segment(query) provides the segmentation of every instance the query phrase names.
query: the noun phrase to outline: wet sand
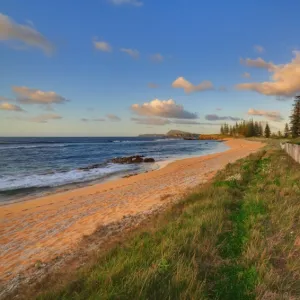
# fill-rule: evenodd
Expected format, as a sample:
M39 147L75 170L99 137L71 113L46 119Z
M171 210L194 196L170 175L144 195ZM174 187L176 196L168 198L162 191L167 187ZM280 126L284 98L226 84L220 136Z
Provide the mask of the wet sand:
M1 243L0 254L0 280L4 283L10 280L30 267L38 261L48 262L61 255L74 251L84 236L92 234L97 228L119 221L125 216L143 213L154 207L161 206L177 200L190 189L211 179L217 171L225 167L227 163L232 162L249 155L265 145L261 143L237 139L226 142L230 149L225 152L175 161L158 170L91 186L84 187L31 200L2 206L0 214L0 239Z

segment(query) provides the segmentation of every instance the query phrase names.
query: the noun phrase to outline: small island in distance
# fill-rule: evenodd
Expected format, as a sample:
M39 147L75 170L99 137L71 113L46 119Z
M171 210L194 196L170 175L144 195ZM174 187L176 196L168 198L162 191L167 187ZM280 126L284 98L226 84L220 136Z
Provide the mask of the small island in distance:
M150 137L169 138L178 138L188 140L216 140L220 141L224 140L224 136L219 134L206 134L192 133L179 130L171 130L164 134L140 134L139 137Z

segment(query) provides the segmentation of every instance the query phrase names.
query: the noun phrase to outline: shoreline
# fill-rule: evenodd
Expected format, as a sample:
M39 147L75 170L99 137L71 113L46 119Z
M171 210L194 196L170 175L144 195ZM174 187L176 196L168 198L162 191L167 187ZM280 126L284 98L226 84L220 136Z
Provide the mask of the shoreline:
M14 203L6 206L2 206L0 216L2 221L0 233L2 242L0 259L3 263L0 269L1 276L0 280L7 283L11 281L19 274L23 274L40 260L44 265L59 257L75 252L83 237L91 235L98 229L120 222L124 219L141 214L143 215L177 201L189 190L210 180L216 172L224 167L229 163L235 161L259 150L265 144L243 140L229 140L225 143L231 148L223 152L173 161L158 170L112 181L84 187L23 202Z
M154 165L149 164L141 166L137 165L138 169L134 170L129 170L108 175L101 178L79 182L75 182L59 186L47 187L32 187L28 189L35 189L40 191L38 191L19 196L15 195L15 199L12 195L11 197L12 199L5 201L0 201L0 208L5 206L22 202L30 201L38 198L42 198L53 195L66 192L77 189L86 187L90 187L95 185L102 184L115 181L120 179L134 176L139 175L145 173L156 171L167 166L169 164L173 162L189 158L201 157L204 156L223 152L228 150L230 148L219 150L217 147L207 154L201 152L189 155L183 155L175 156L169 159L155 161ZM226 140L220 140L219 143L225 144Z

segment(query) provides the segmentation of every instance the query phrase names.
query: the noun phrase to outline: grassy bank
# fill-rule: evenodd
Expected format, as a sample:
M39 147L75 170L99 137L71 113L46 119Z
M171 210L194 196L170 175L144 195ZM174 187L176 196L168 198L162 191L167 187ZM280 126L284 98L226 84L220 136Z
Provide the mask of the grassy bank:
M82 270L74 281L66 285L57 286L55 291L40 295L37 299L300 299L300 165L296 163L280 150L266 150L229 165L214 178L213 182L195 192L179 203L163 216L155 221L151 227L124 244L115 248L88 269Z

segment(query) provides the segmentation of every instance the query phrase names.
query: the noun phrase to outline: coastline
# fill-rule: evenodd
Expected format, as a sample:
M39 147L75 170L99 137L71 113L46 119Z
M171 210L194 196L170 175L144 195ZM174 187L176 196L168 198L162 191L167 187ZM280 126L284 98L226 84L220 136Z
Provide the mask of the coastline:
M228 150L228 146L225 145L224 140L219 140L215 147L213 149L207 150L202 149L194 153L186 154L180 154L169 157L162 160L160 159L156 160L155 162L150 164L148 163L129 165L127 166L133 166L136 168L121 171L109 174L105 176L95 179L86 180L78 182L74 181L74 182L62 185L58 185L46 187L33 186L28 188L22 188L20 193L17 188L17 191L11 190L3 191L3 196L0 195L0 207L10 205L16 203L33 200L38 198L42 198L53 195L59 193L63 193L72 190L76 189L105 183L123 178L134 176L141 174L159 170L167 165L172 162L188 158L192 158L223 152ZM8 199L5 199L5 193L8 193ZM222 146L218 147L220 143Z
M38 261L45 263L65 254L74 252L84 236L89 236L99 228L120 221L128 216L135 216L164 206L181 198L184 193L196 186L210 180L218 170L222 169L227 164L249 155L265 145L261 143L242 140L229 140L225 142L230 149L225 151L208 155L177 160L169 163L155 171L107 182L75 189L22 202L14 203L1 207L0 217L2 221L0 231L2 243L1 259L3 263L0 269L2 275L1 281L8 282L19 274L24 272Z

